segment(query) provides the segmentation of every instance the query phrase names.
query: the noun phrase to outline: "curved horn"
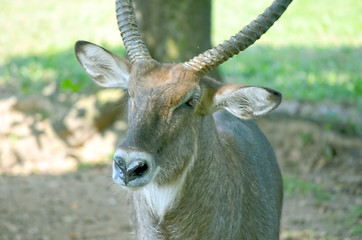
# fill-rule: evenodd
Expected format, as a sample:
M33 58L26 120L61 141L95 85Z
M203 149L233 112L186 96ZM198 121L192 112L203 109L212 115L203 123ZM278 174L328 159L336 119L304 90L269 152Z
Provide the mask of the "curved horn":
M204 75L216 68L219 65L240 52L244 50L251 45L263 35L279 18L284 12L292 0L275 0L272 5L267 8L264 12L246 26L239 32L228 40L227 40L213 48L208 50L203 53L184 63L186 67L194 70L203 75Z
M127 53L132 63L141 60L148 60L152 59L144 42L141 36L138 28L134 11L131 0L116 0L116 10L118 25Z

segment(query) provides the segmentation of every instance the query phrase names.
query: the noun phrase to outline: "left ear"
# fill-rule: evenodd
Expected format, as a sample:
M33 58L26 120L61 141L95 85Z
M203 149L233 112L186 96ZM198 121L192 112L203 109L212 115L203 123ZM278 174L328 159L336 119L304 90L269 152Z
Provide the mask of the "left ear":
M233 85L224 85L217 90L214 96L213 101L213 109L217 110L224 108L237 117L244 119L251 119L265 114L273 110L280 104L282 97L280 93L274 90L266 88L253 86Z
M124 89L128 89L128 82L130 74L131 68L131 63L124 59L99 46L89 42L83 41L78 41L75 46L75 53L77 58L81 65L92 79L98 84L103 87L109 88L112 87L119 87Z

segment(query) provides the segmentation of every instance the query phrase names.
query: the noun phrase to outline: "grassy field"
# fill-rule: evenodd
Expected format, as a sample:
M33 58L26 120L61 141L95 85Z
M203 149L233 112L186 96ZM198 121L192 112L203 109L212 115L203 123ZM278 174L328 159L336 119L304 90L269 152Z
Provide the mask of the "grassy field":
M305 0L294 1L286 13L264 37L252 47L220 67L227 81L268 86L281 91L286 99L297 99L307 101L321 101L352 105L356 105L362 110L362 14L362 0ZM80 0L74 1L68 0L60 1L20 0L16 1L0 0L0 30L0 83L10 83L21 88L24 94L37 93L50 82L55 81L64 90L78 91L93 85L74 59L73 48L74 42L79 39L85 39L107 47L124 55L115 19L113 1ZM236 33L240 27L247 23L270 4L270 0L245 1L223 0L213 0L213 42L216 44Z
M266 86L282 92L285 99L338 104L345 106L355 106L360 117L362 113L362 0L294 0L285 14L255 45L223 64L220 68L226 81ZM78 39L87 40L103 46L122 55L125 54L116 24L113 1L83 0L44 1L38 0L0 0L0 101L14 92L26 95L43 93L49 84L56 83L60 91L80 92L86 94L96 90L97 86L90 80L76 60L73 51L74 44ZM321 161L316 163L327 166L326 173L311 180L306 176L296 176L283 173L286 200L300 196L300 203L306 199L312 199L313 206L313 221L306 220L305 224L309 230L313 231L314 227L310 225L317 222L314 217L323 214L323 223L344 233L339 235L352 235L358 238L362 233L361 225L362 207L358 193L353 192L359 178L357 167L355 176L346 166L360 160L360 150L348 146L354 139L335 137L338 144L317 136L336 136L322 133L330 128L314 127L307 128L299 122L300 130L292 131L286 138L283 130L299 127L294 118L289 126L269 127L272 142L277 143L283 159L299 166L306 165L305 160L313 161L318 152L314 146L322 145ZM213 43L217 44L228 38L264 10L273 0L213 0ZM299 204L290 205L291 216L306 209ZM78 171L95 167L94 163L79 164ZM14 133L7 139L13 143L22 139ZM362 136L362 126L351 127ZM43 191L44 183L42 182L33 189ZM24 200L23 196L31 191L20 192L18 199ZM345 211L343 218L338 218L338 210ZM21 211L20 215L28 213L17 207L17 213ZM336 163L343 164L344 168L334 167ZM278 141L277 135L282 137L286 141ZM75 198L70 194L63 194L71 199ZM304 224L291 221L290 225ZM7 213L16 219L19 215ZM323 239L306 237L298 239ZM43 196L35 190L35 196ZM88 199L83 199L87 203L93 202ZM24 218L25 224L32 223ZM64 236L62 230L58 236ZM85 181L77 177L77 181ZM55 197L48 194L50 199ZM27 124L25 120L20 124ZM49 206L41 206L47 208L53 208ZM111 224L118 225L117 221Z
M295 99L311 101L327 101L339 103L356 104L362 109L362 30L362 2L357 0L321 0L317 1L309 0L293 1L287 11L269 32L265 34L258 43L222 66L222 72L234 82L238 81L249 84L257 84L271 87L280 90L286 99ZM254 1L248 2L248 6L244 6L236 1L227 0L223 1L214 1L214 38L220 43L224 37L237 32L239 28L253 19L270 1Z

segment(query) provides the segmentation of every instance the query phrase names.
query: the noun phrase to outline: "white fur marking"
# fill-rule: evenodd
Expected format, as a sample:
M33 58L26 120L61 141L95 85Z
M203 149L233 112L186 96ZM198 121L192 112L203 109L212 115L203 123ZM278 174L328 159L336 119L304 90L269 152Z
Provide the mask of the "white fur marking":
M188 167L184 171L175 181L169 184L161 185L156 185L156 183L151 183L143 188L142 193L153 213L158 215L162 219L167 211L173 204L180 193L185 182L186 177L189 171L193 166L196 158L197 148L197 142L195 141L194 151L192 157L191 155L191 160Z

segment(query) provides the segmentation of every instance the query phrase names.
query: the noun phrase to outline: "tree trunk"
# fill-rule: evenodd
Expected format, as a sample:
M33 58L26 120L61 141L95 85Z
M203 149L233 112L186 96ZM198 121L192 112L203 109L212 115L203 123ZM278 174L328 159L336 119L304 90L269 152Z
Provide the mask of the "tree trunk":
M156 60L162 62L184 62L212 47L210 38L211 32L211 0L134 0L135 7L138 24L141 32L152 57ZM213 71L210 75L219 80L221 79L217 71Z

